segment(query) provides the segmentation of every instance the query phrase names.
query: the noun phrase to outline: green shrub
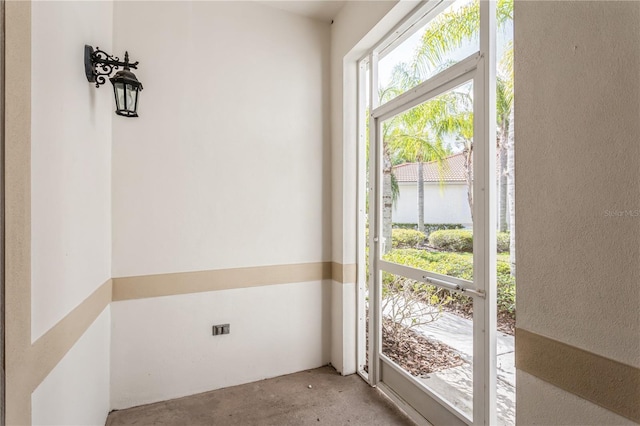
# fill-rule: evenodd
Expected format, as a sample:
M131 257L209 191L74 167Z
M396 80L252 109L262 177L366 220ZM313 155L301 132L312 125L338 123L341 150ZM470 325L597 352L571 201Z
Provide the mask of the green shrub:
M433 272L471 281L473 280L473 259L471 254L446 252L430 252L425 250L411 249L396 249L384 255L383 259L392 262ZM497 279L497 308L499 313L507 313L513 317L515 315L516 291L515 278L510 275L510 266L508 261L498 260L496 265ZM472 299L459 293L452 292L430 285L422 284L420 289L431 304L440 303L444 301L465 305L470 304ZM392 280L391 274L385 274L389 276L383 276L385 280Z
M392 248L411 248L415 247L426 239L426 235L420 231L408 229L392 229Z
M408 229L417 230L417 224L415 223L394 223L396 222L392 223L392 227L395 229Z
M498 232L497 235L497 252L501 253L504 252L509 252L510 248L510 234L507 232Z
M438 230L457 229L462 229L464 228L462 224L424 224L424 234L428 235L433 232ZM393 229L408 229L417 230L419 226L415 223L393 223Z
M504 313L508 313L510 316L515 317L516 305L516 290L515 277L508 274L498 274L497 302L498 306L497 305L498 312ZM509 266L507 263L507 270Z
M382 259L392 262L429 271L451 276L469 280L473 278L473 266L471 256L466 254L452 253L430 252L425 250L411 249L398 249L390 252L384 255Z
M429 245L437 249L441 250L463 252L473 252L473 234L471 230L440 230L431 233L429 236ZM497 246L497 252L509 252L510 238L509 233L498 232L496 244Z
M439 250L463 252L473 252L473 238L471 230L440 230L432 232L429 236L429 245Z

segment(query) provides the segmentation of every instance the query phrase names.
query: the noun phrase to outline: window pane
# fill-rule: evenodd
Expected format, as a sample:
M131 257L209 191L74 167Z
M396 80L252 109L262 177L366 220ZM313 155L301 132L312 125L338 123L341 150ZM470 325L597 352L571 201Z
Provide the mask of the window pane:
M379 59L379 88L380 104L385 103L419 84L479 50L479 0L459 0L454 2L428 22L420 27L414 34L392 50Z
M382 191L384 260L466 280L473 280L472 204L473 166L472 162L473 128L473 83L468 82L383 122L381 127L383 142L383 186Z
M359 112L359 142L363 147L360 153L364 158L360 159L360 166L364 169L360 173L360 178L364 180L364 186L359 189L364 191L364 197L360 201L363 205L359 206L361 210L359 218L363 227L360 244L364 247L364 266L361 270L361 286L359 306L361 310L359 314L365 338L359 342L359 369L365 373L369 373L369 349L370 291L372 287L370 271L370 234L370 223L369 212L371 188L370 177L370 169L369 116L369 98L370 68L368 60L361 63L361 71L360 76L363 80L360 94L363 98Z
M382 353L390 359L402 369L471 419L473 412L473 322L470 315L460 315L445 308L452 297L463 299L473 311L472 299L437 287L385 272L383 276L382 299Z

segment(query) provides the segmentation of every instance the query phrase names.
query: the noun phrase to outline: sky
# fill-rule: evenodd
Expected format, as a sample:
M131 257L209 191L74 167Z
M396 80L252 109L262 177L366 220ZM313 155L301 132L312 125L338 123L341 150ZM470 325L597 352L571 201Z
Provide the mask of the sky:
M390 85L393 68L401 62L410 63L415 55L416 50L421 43L421 38L429 24L429 22L416 31L406 40L382 58L378 63L378 87L385 87ZM506 46L509 41L513 39L513 23L508 23L504 28L498 29L497 36L497 55L498 65L505 51ZM479 50L479 44L478 39L470 42L448 55L448 59L458 62ZM448 145L453 152L457 152L462 149L462 145L456 143L453 136L445 139L445 144ZM448 8L445 12L456 9L469 3L469 0L460 0ZM469 89L469 85L465 85L466 91Z
M391 82L391 76L394 66L402 62L410 63L428 25L428 23L423 26L400 45L390 52L379 61L378 75L379 83L379 87L385 87ZM503 29L499 29L497 35L497 57L498 61L502 58L505 48L507 42L513 39L513 24L509 23ZM457 62L465 58L479 50L479 45L477 40L464 46L450 54L449 58ZM462 0L449 7L446 11L452 10L469 3L467 0Z

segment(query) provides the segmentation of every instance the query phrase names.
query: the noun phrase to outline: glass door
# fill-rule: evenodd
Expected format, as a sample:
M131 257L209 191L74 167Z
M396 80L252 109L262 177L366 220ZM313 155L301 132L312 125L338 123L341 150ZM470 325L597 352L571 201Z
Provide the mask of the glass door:
M465 56L457 56L440 69L421 74L422 78L403 80L409 70L396 65L391 76L392 86L402 90L384 91L379 84L379 51L374 50L361 64L361 84L368 84L368 94L360 104L369 121L359 126L367 129L360 142L367 147L367 179L362 185L366 196L359 204L368 208L361 234L366 234L367 241L360 264L367 267L363 289L366 293L360 317L366 324L367 354L361 353L359 362L369 381L414 410L433 424L496 424L496 271L496 204L495 197L496 165L495 129L495 116L490 106L495 100L495 88L491 82L490 40L482 37L482 28L490 28L491 22L478 23L480 34ZM439 2L424 14L426 20L446 14L477 6L485 18L496 11L489 2L460 1L456 3Z
M474 325L473 318L475 299L485 295L473 285L473 246L471 238L464 238L473 231L472 206L473 165L470 157L473 138L473 81L470 80L384 120L378 120L381 162L379 169L381 187L379 192L382 210L380 225L382 230L377 262L380 292L382 382L390 374L407 377L407 383L448 405L460 417L471 420L473 416ZM434 231L426 239L425 226L433 227L434 218L459 229ZM423 212L416 229L396 226L406 219L420 216L416 209ZM450 128L437 128L444 119Z
M484 371L482 361L485 345L482 323L476 320L486 295L482 286L474 276L475 264L482 264L482 240L470 236L479 233L474 223L474 138L474 115L475 96L482 96L476 85L476 69L465 71L481 59L473 55L459 68L460 75L437 87L425 87L424 94L394 107L374 111L373 126L376 135L375 218L376 234L373 238L374 255L371 276L375 277L377 326L380 331L378 338L378 378L427 418L433 415L435 402L445 423L472 423L474 418L474 399L482 401ZM426 239L425 229L436 215L440 221L459 229L435 231ZM403 222L404 217L420 217L418 229L392 227ZM475 376L480 376L479 386L474 386Z

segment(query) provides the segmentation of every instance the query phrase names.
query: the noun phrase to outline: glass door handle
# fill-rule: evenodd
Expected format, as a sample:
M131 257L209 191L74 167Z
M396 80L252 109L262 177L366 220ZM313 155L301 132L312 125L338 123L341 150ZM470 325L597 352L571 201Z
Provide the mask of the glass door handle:
M462 291L462 287L456 284L454 284L444 281L429 277L425 275L423 278L425 282L437 285L437 286L456 291Z
M425 275L423 278L425 282L429 283L448 289L455 291L458 291L462 293L467 293L484 299L486 295L484 291L480 290L476 290L471 288L464 288L457 284L453 284L445 281L429 277Z

